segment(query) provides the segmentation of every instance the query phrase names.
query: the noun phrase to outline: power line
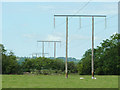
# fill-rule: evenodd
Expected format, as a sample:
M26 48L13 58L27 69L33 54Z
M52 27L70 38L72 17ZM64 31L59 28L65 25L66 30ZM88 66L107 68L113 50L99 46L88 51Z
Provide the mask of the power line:
M91 0L89 0L85 5L78 10L75 14L79 13L82 9L83 9L89 4Z
M73 14L75 15L85 8L90 2L92 0L89 0L86 4L77 11ZM66 23L64 22L60 23L58 26L57 24L57 28ZM54 19L54 28L55 26L55 17ZM71 16L71 18L72 18L72 17Z

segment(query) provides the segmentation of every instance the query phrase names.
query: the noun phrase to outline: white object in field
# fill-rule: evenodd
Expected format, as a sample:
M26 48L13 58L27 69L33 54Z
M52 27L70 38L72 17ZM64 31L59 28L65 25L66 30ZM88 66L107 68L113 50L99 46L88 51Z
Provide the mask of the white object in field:
M85 79L82 77L80 77L80 79Z
M92 79L97 79L94 77L92 77Z

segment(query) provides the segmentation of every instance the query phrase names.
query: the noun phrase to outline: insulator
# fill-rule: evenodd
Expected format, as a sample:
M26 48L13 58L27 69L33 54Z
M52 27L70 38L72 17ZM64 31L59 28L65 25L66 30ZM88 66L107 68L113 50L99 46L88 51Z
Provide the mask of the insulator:
M105 30L107 27L107 21L105 16Z
M54 29L55 27L55 15L54 17Z
M81 29L81 16L79 19L79 26L80 24L79 29Z

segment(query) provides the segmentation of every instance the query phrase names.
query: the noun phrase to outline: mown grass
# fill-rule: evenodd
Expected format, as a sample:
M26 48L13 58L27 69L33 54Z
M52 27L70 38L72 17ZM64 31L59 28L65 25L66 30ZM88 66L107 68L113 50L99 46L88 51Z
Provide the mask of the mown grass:
M91 76L85 75L69 75L69 77L67 80L64 75L2 75L2 88L118 88L118 76L114 76L110 75L102 76L97 75L94 77L98 78L95 80L91 79ZM80 77L84 77L84 79L82 80L80 80Z

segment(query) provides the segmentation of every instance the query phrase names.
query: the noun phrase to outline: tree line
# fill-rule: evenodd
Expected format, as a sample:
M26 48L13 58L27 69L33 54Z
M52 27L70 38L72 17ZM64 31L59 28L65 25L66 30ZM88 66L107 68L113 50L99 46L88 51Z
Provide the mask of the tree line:
M95 54L94 58L95 58L94 62L94 66L95 74L100 75L117 75L119 74L120 76L120 57L119 55L120 51L119 53L120 45L120 34L115 34L111 36L110 39L102 40L104 41L100 43L100 46L96 46L98 47L94 49L94 54ZM79 74L87 74L87 75L91 74L91 49L87 50L83 56L83 57L79 63L78 64L78 68Z
M10 51L10 52L7 51L1 43L0 45L0 53L2 56L2 73L5 74L24 74L26 72L34 74L63 74L65 71L65 61L61 59L52 59L43 57L33 58L26 58L25 61L20 64L18 63L17 58L14 54L14 53ZM118 51L120 48L120 41L119 43L120 38L120 34L114 34L108 39L104 40L99 44L101 45L96 47L98 48L94 48L94 64L95 74L98 75L120 75L120 58L119 54L120 52ZM84 54L82 58L77 64L72 61L68 62L68 73L77 73L81 75L90 75L91 73L91 49L88 49Z

